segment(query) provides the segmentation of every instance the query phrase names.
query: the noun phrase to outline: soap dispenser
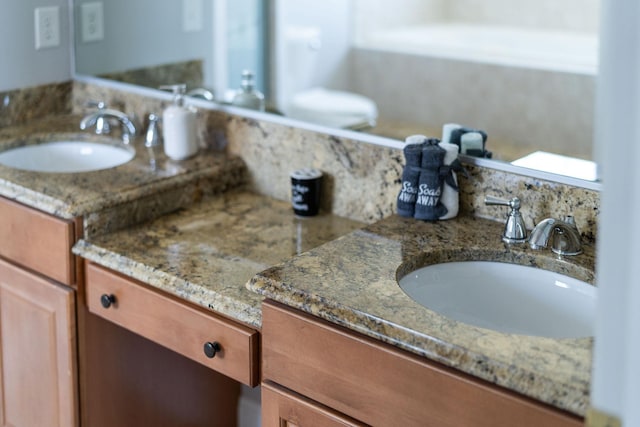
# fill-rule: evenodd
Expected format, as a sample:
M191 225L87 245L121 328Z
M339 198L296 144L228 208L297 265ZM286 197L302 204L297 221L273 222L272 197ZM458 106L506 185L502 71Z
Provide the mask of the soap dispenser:
M249 70L244 70L242 73L241 87L234 96L232 101L232 105L244 108L252 109L261 111L265 111L265 101L264 96L262 93L255 89L254 74Z
M174 94L174 103L165 109L162 116L164 141L164 151L167 156L174 160L184 160L196 154L198 150L198 146L196 134L196 114L194 110L184 106L184 95L186 91L186 84L171 85L161 86L160 89L167 90L171 90Z

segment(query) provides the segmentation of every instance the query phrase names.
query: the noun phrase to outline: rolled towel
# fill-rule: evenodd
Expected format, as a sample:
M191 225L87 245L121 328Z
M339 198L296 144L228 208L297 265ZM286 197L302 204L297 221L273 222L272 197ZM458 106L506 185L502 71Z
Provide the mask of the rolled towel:
M446 151L443 162L445 167L442 170L441 175L445 175L441 198L441 202L448 211L438 219L444 220L453 218L457 216L459 209L459 197L457 176L455 172L452 168L452 164L457 161L458 155L458 146L450 143L446 143L443 141L438 145Z
M453 123L448 123L443 125L442 136L442 143L447 144L451 143L451 139L452 133L455 130L460 129L463 127L461 125Z
M413 135L406 138L406 144L403 150L405 158L405 165L402 176L402 186L397 199L397 214L404 217L414 217L416 199L418 191L422 153L422 148L427 138L423 135Z
M443 216L447 213L447 208L441 203L442 186L444 177L440 175L440 169L443 165L443 161L446 153L445 149L438 146L439 139L428 139L422 149L422 155L418 194L416 200L414 218L421 220L436 220Z
M460 152L467 155L477 157L483 157L484 151L484 139L481 133L477 132L470 132L463 134L460 138Z
M475 132L479 133L482 137L483 149L488 137L485 131L466 127L461 127L457 128L451 130L450 136L450 140L449 142L457 145L461 148L461 140L462 136L468 133Z

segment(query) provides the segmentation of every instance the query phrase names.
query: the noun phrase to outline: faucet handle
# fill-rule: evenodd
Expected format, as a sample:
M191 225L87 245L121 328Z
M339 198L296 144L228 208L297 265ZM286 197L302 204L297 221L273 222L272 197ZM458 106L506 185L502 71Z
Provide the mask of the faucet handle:
M493 196L485 196L484 201L486 205L492 205L507 206L511 208L507 218L504 231L502 236L502 240L507 243L522 243L527 241L527 233L525 224L521 214L520 213L521 202L518 197L514 197L510 200L498 198Z
M96 108L100 110L103 110L107 108L107 104L103 101L99 101L91 100L86 102L85 106L90 107Z
M149 122L145 137L145 147L150 148L159 145L160 141L158 122L160 121L160 117L156 114L152 113L148 115L148 120Z
M487 205L495 205L508 206L514 209L519 210L521 203L520 199L517 196L509 200L500 198L493 196L487 195L489 196L485 196L484 203Z

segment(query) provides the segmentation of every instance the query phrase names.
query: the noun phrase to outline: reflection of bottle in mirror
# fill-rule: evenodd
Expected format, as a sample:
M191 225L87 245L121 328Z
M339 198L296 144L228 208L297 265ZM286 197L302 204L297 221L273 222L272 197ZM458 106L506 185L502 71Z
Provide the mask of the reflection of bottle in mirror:
M252 72L248 70L244 70L242 73L241 89L236 93L232 101L232 105L244 108L254 109L255 110L264 111L265 105L264 95L255 89L254 76Z

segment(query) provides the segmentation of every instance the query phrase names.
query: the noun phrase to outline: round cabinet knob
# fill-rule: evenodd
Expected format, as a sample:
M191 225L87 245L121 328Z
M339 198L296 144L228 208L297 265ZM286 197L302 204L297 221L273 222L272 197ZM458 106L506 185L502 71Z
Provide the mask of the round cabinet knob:
M205 355L209 358L214 358L219 351L220 353L221 347L219 343L214 341L215 342L206 342L204 345L204 351Z
M100 299L101 303L101 304L104 308L108 308L117 301L114 295L110 294L103 294Z

